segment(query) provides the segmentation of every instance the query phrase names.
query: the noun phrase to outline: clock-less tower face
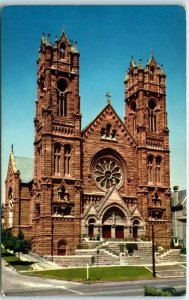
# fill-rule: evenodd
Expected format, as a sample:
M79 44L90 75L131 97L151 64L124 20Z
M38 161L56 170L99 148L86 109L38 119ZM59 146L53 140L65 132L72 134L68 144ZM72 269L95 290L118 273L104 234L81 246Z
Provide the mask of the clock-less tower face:
M93 175L96 185L101 189L106 191L110 189L114 184L118 188L120 188L122 184L123 180L123 172L119 162L114 158L112 157L102 157L95 161L93 169Z

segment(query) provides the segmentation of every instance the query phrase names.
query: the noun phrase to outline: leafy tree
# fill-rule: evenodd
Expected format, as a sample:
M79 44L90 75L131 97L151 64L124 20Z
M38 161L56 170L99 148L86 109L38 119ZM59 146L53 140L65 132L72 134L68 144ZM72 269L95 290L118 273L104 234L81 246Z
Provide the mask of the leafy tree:
M12 233L10 229L2 229L1 236L1 241L3 245L6 250L10 249L10 251L14 243Z
M21 253L19 252L26 254L30 251L31 251L31 242L27 240L24 239L24 235L22 231L19 231L18 237L13 236L11 231L6 229L7 230L2 230L2 236L1 241L2 239L2 244L3 244L6 250L11 250L15 253Z

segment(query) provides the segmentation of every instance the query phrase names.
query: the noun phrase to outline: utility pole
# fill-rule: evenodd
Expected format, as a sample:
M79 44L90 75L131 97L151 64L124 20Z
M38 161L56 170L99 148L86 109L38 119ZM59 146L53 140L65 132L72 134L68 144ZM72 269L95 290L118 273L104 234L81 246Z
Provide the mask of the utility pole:
M154 279L156 277L155 264L155 248L154 233L154 224L152 221L152 261L153 275Z

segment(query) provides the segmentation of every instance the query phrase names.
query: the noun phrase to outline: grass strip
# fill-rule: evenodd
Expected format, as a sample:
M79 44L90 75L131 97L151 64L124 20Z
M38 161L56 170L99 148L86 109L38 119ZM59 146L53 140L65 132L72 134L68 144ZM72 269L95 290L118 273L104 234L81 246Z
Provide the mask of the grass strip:
M31 266L33 263L34 262L23 261L21 260L13 254L9 253L4 250L5 251L2 251L1 255L4 260L15 269L18 271L25 271L33 269L31 267Z
M118 281L135 280L152 279L152 273L144 267L140 266L118 266L114 267L95 267L89 268L89 281ZM66 280L71 281L82 281L82 282L87 280L87 273L86 268L77 268L73 269L59 269L55 270L37 271L32 272L28 273L30 276L31 275L50 278ZM27 274L25 271L24 273Z

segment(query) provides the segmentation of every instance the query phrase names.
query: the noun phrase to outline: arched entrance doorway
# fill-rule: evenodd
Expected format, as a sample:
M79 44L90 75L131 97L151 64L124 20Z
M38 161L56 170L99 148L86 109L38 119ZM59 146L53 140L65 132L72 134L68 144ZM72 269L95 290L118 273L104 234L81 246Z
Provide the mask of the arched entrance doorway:
M134 240L138 239L138 232L139 224L140 224L139 220L134 220L133 223L133 239L136 239Z
M62 240L58 242L58 253L56 253L60 256L62 256L66 255L66 246L67 244L65 240Z
M125 220L126 218L123 212L120 208L116 207L110 207L105 213L102 220L102 234L103 238L107 239L113 238L120 239L124 238L124 230Z
M94 237L94 226L95 222L96 222L94 218L90 218L88 224L89 224L88 229L88 235L90 238Z

